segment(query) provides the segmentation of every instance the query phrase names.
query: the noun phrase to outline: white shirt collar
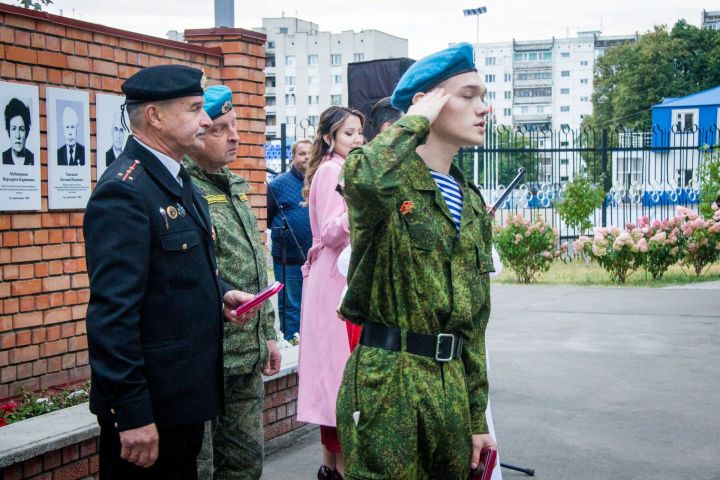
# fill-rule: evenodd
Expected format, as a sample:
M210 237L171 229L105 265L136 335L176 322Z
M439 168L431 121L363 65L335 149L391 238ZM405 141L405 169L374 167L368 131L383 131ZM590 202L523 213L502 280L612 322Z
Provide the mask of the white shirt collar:
M148 150L155 155L158 159L167 169L170 173L178 182L182 187L182 181L179 177L180 167L180 163L176 161L170 157L141 142L137 137L134 137L137 142Z

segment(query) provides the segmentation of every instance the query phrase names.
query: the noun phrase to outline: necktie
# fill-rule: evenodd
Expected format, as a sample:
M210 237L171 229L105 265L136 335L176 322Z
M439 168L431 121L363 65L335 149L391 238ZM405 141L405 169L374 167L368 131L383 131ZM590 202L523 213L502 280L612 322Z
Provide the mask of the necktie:
M69 154L69 165L76 165L76 162L74 156L74 147L75 146L71 145L69 147L70 156Z
M182 200L184 205L189 212L194 212L196 217L200 222L204 226L203 220L195 206L193 199L192 185L190 177L183 165L180 166L180 171L178 175L182 182Z

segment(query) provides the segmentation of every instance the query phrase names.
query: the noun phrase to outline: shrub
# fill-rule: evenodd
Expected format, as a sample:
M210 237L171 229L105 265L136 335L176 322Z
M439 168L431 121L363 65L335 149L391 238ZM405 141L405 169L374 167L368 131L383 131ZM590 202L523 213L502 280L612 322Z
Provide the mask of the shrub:
M531 222L520 215L513 215L508 218L507 224L503 227L495 226L494 242L503 264L514 271L520 283L531 283L537 275L548 270L554 259L560 256L560 251L556 250L555 246L558 240L558 232L540 219Z
M685 251L681 263L693 269L696 275L700 276L705 268L720 258L720 211L716 203L712 203L711 210L714 216L709 220L705 220L695 212L684 207L677 208L680 213L677 219L682 222L681 230L686 242Z
M655 220L651 223L647 217L641 217L636 228L633 224L626 224L627 230L634 231L637 227L643 236L645 241L639 240L638 245L640 252L644 254L643 265L655 280L662 278L665 272L682 257L684 238L679 226L682 220L678 217L670 220Z
M566 184L561 196L561 200L556 201L554 205L560 217L568 226L581 232L585 232L592 228L593 224L590 217L596 209L600 207L605 198L605 194L604 189L600 186L593 184L591 180L587 174L577 174L572 181Z
M717 199L720 194L720 151L708 149L704 153L697 172L699 184L700 203L699 208L700 214L706 219L712 219L714 212L712 205Z
M593 238L581 236L574 243L575 251L583 253L598 262L608 273L613 280L619 283L625 283L626 278L643 264L643 253L647 250L647 244L641 233L637 228L630 232L621 230L616 227L600 227L595 229L595 234Z

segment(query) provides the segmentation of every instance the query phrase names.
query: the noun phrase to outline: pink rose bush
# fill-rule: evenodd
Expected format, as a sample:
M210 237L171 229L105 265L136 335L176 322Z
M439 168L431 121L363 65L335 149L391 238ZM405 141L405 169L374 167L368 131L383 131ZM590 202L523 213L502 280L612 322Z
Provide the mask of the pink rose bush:
M692 268L698 277L711 264L720 258L720 209L713 203L714 216L706 221L695 212L685 207L677 207L678 215L671 219L649 221L648 217L641 217L636 224L628 223L623 231L616 227L596 228L594 237L581 236L574 243L575 251L597 261L609 274L613 280L623 284L628 276L642 265L652 275L653 279L660 279L671 265L678 263Z
M559 236L557 231L539 218L532 222L520 215L511 215L504 226L494 226L494 242L503 264L514 271L520 283L531 283L540 273L548 271L553 261L561 255L567 248L566 242L557 248Z

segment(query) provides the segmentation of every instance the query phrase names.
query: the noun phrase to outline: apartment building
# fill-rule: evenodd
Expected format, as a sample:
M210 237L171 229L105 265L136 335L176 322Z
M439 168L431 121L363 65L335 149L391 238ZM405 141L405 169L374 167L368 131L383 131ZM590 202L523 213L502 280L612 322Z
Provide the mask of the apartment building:
M320 31L318 24L291 17L276 18L263 18L262 27L254 29L267 35L265 72L266 128L267 141L271 142L280 138L280 125L285 122L288 142L314 133L313 126L318 123L320 112L332 105L348 105L347 68L348 63L378 59L408 57L408 40L375 30L347 31L336 33Z

